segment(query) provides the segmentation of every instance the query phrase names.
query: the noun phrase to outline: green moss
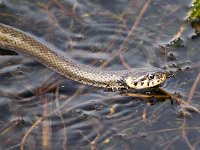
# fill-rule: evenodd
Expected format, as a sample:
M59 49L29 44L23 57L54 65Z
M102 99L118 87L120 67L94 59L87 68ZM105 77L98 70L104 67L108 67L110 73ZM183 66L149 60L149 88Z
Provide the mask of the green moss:
M191 25L195 30L195 31L199 36L200 32L200 0L194 0L193 3L193 4L189 13L189 15L188 19L191 24Z
M189 19L193 19L191 20L195 19L199 19L200 17L200 0L194 0L193 3L193 5L191 11L189 15Z

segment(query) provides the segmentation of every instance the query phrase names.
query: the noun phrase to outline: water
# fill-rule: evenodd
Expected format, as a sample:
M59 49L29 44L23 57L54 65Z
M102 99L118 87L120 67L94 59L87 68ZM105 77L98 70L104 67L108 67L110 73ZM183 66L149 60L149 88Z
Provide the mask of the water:
M199 139L200 119L198 113L192 112L192 118L179 117L172 108L169 100L161 101L155 98L147 99L128 96L119 92L114 92L81 84L62 77L31 58L24 55L1 49L0 55L0 149L92 149L128 149L173 149L200 149ZM15 27L40 38L46 43L50 43L81 63L96 66L101 66L115 70L119 70L129 67L142 67L153 66L170 69L190 67L164 83L161 88L170 93L179 93L186 102L190 98L191 103L199 109L199 93L200 87L197 81L199 73L199 39L194 30L185 20L191 4L190 0L165 0L142 1L136 0L132 1L126 0L107 1L97 0L79 1L75 0L45 1L3 0L0 4L0 22ZM179 40L171 43L182 27L184 29Z

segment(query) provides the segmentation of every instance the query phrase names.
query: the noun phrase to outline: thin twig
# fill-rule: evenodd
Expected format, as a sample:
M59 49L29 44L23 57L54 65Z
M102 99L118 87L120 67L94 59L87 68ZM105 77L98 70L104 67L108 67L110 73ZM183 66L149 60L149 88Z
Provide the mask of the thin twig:
M128 42L127 41L132 34L133 36L133 34L141 20L145 13L152 0L148 0L144 5L141 10L136 20L133 25L126 38L124 42Z
M195 90L196 89L200 79L200 73L199 73L196 78L193 84L188 97L187 101L190 102L192 100Z

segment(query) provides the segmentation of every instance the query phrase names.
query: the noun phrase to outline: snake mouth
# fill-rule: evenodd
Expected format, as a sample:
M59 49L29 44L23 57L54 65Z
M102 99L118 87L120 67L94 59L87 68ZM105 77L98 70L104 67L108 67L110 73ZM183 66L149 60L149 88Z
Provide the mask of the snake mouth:
M126 84L127 84L129 88L136 89L142 89L154 87L159 85L164 82L167 78L166 74L162 73L153 73L155 74L150 74L143 76L140 77L136 79L131 78L133 77L128 77L126 80Z

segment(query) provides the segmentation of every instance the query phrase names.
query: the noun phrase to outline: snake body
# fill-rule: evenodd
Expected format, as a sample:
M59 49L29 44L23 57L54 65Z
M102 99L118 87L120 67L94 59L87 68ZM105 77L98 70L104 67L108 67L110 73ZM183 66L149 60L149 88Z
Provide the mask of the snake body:
M160 84L165 81L166 77L165 73L161 70L157 68L153 68L147 69L146 68L140 69L134 69L117 71L113 71L104 69L96 68L86 65L81 64L74 60L69 57L65 57L59 53L59 54L55 52L52 48L50 48L44 44L41 43L39 39L35 38L35 37L15 28L5 25L0 23L0 48L10 50L19 51L29 55L40 62L44 65L72 80L77 81L81 83L95 86L99 87L110 88L114 88L119 89L124 88L141 89L155 86Z

